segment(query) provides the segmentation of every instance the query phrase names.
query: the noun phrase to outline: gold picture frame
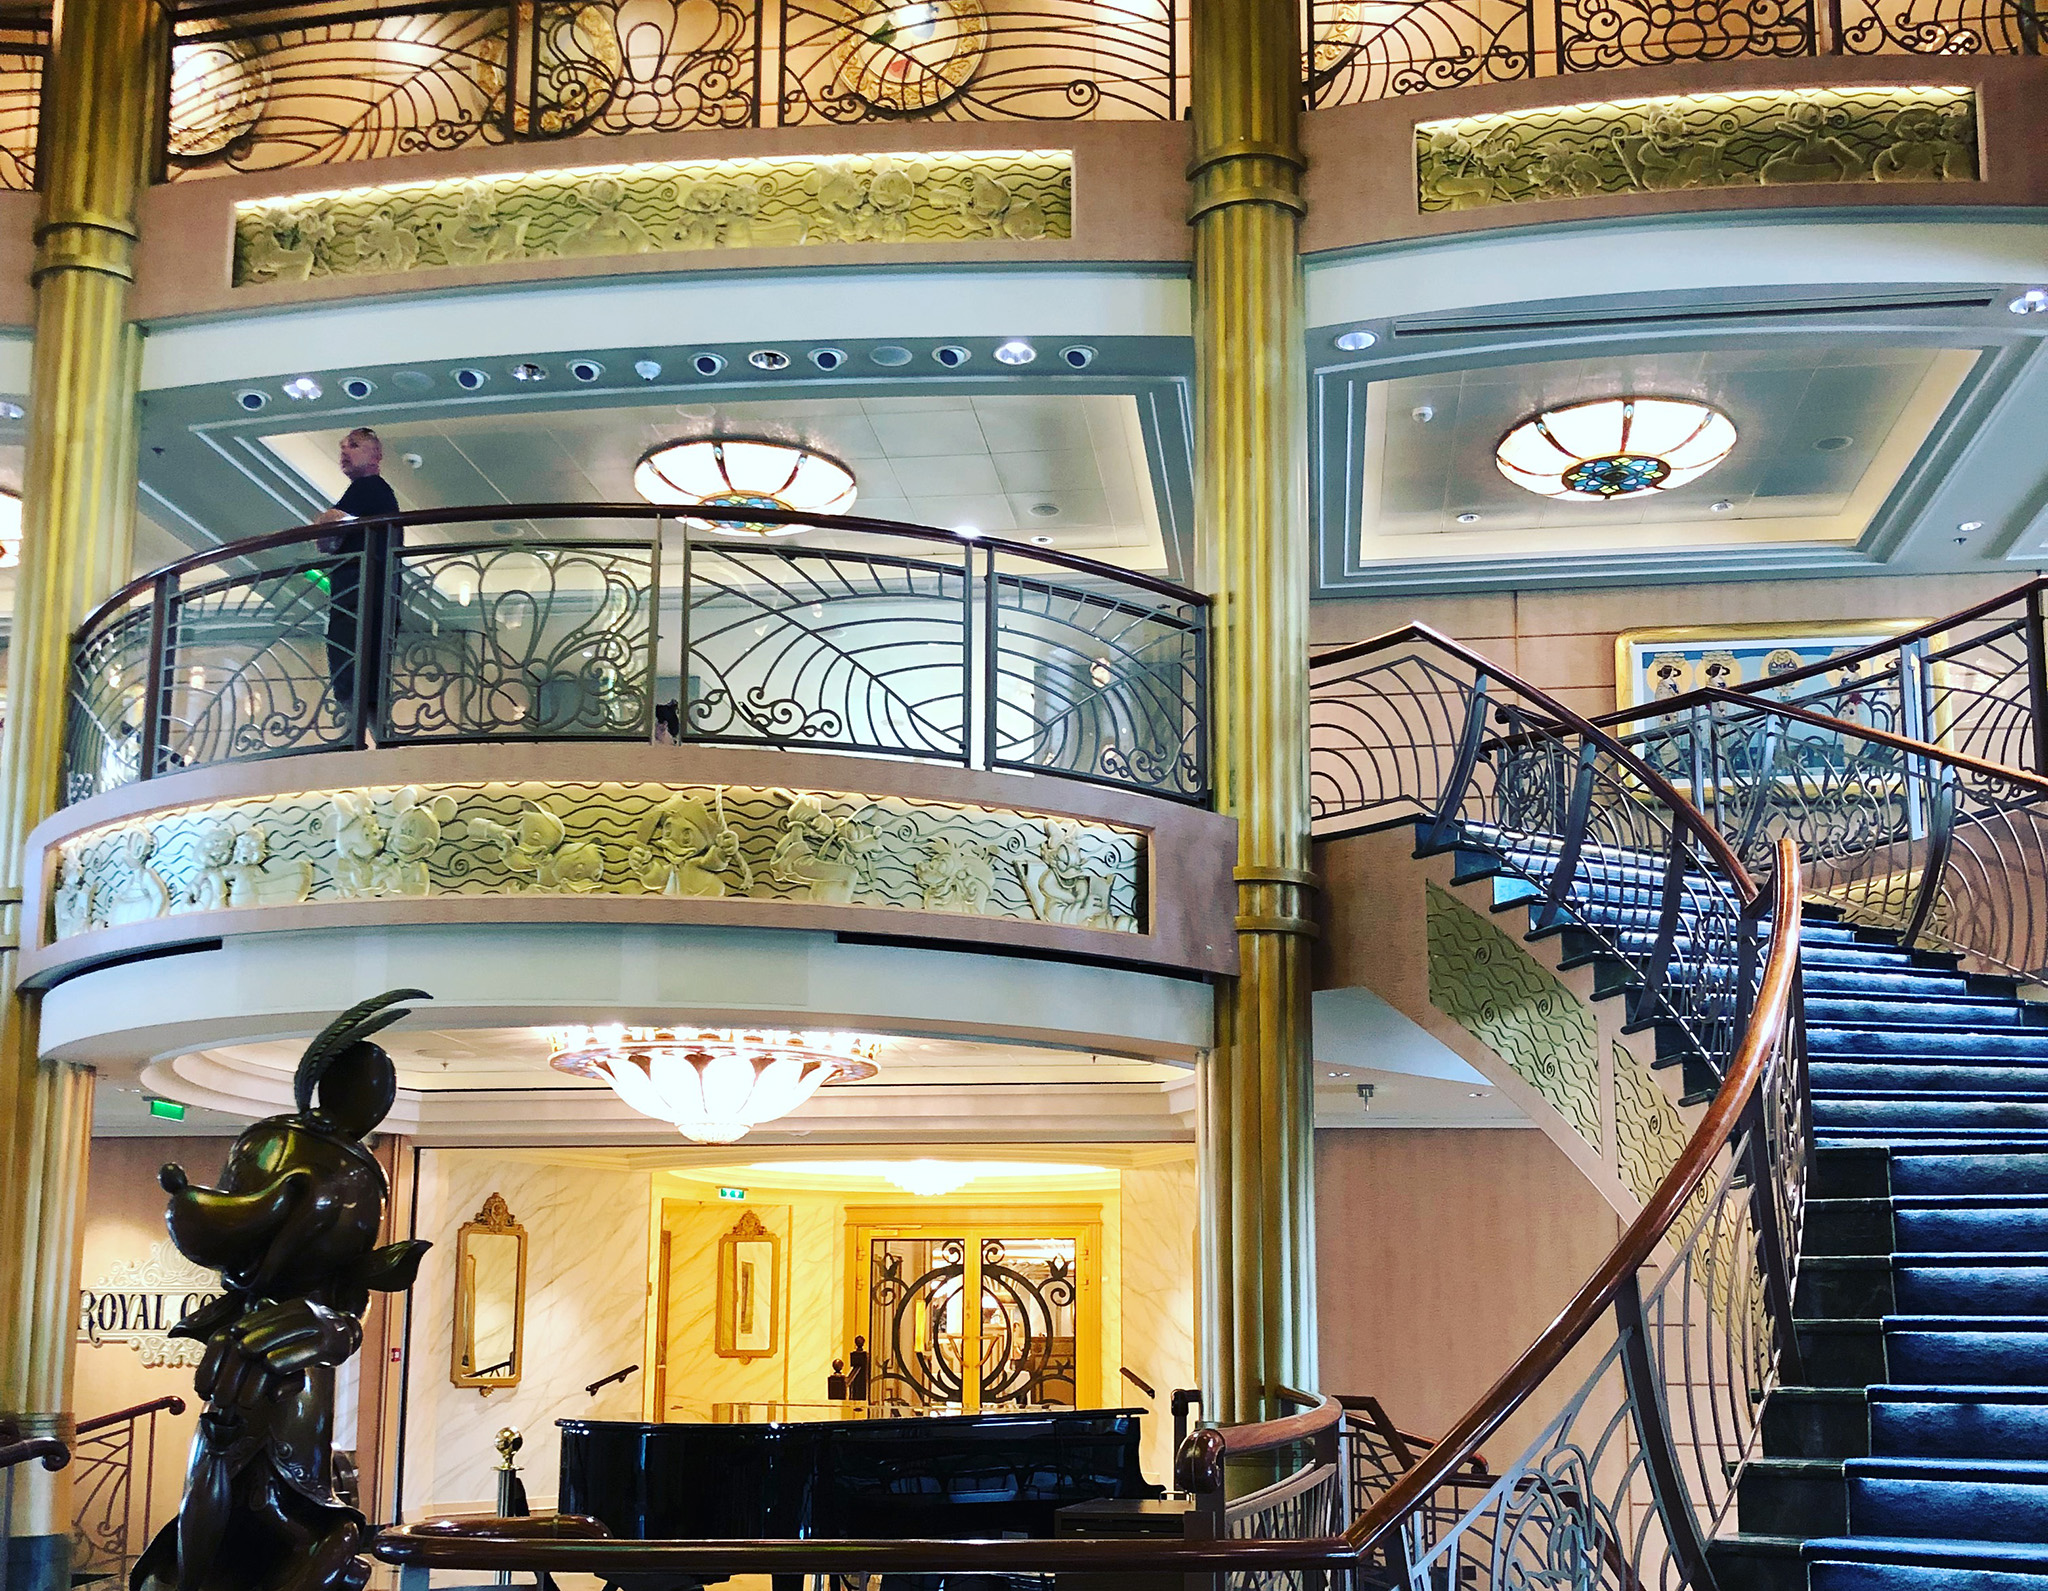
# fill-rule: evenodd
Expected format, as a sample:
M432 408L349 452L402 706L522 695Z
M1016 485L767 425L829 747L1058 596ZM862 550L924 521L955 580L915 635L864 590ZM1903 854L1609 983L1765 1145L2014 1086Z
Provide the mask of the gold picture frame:
M1749 686L1778 669L1805 666L1889 640L1921 627L1927 620L1800 621L1650 628L1621 631L1615 640L1615 680L1617 708L1624 711L1711 685L1733 688ZM1653 678L1660 660L1665 662L1664 678Z
M780 1350L780 1239L750 1210L742 1213L732 1230L722 1235L719 1241L715 1319L715 1352L720 1357L746 1361L773 1356Z
M523 1325L527 1262L527 1230L513 1218L503 1197L493 1190L476 1216L459 1228L455 1251L455 1293L451 1353L451 1381L455 1386L478 1388L484 1395L518 1386L523 1370Z

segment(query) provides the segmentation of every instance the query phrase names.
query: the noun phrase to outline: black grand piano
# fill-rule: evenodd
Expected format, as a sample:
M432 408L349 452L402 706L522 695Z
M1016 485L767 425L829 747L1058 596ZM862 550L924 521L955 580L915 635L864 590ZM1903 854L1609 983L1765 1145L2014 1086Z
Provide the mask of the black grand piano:
M911 1414L897 1418L875 1405L744 1405L709 1423L562 1420L559 1508L599 1519L615 1537L733 1539L784 1538L953 1539L1053 1535L1055 1510L1085 1500L1161 1498L1163 1489L1147 1484L1137 1464L1141 1410L1048 1408L975 1414Z

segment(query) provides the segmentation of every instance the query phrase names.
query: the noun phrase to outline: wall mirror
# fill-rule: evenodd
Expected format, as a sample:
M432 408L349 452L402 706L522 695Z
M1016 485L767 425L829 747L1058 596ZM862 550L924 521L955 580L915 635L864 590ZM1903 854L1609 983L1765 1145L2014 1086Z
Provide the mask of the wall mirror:
M715 1351L721 1357L749 1360L773 1355L779 1349L779 1237L768 1231L752 1211L743 1213L732 1230L720 1238L716 1307Z
M451 1379L456 1386L480 1388L484 1393L516 1386L521 1378L527 1235L498 1193L491 1192L476 1217L459 1228L455 1259L456 1288Z

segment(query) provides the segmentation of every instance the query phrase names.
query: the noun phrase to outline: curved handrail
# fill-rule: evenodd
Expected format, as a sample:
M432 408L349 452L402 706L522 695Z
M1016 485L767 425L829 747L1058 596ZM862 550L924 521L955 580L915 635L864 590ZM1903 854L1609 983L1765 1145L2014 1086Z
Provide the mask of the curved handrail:
M1772 941L1750 1022L1724 1080L1682 1153L1612 1250L1545 1331L1414 1467L1344 1533L1347 1544L1365 1553L1382 1544L1404 1517L1450 1478L1563 1361L1650 1261L1668 1232L1696 1196L1758 1094L1773 1054L1788 1029L1799 966L1800 866L1796 848L1788 841L1781 843L1773 892Z
M185 555L126 585L98 606L74 635L63 777L66 803L172 771L279 756L404 744L538 740L652 740L818 750L1020 770L1203 803L1208 799L1205 692L1209 598L1185 585L1055 549L890 520L731 505L686 508L641 502L508 504L416 510L378 519L301 526ZM717 533L762 525L813 531L812 537Z
M818 514L772 508L707 505L689 506L599 502L512 504L404 511L395 515L337 524L306 524L193 552L134 578L93 609L77 628L81 636L95 628L105 617L149 590L158 581L235 556L253 554L370 525L406 528L486 521L620 519L663 523L687 520L720 523L785 525L826 531L891 537L953 546L965 550L987 549L1103 579L1130 584L1171 600L1206 607L1213 601L1208 595L1169 580L1053 549L986 535L967 536L957 531L873 517Z
M80 1421L76 1426L76 1435L83 1436L158 1412L166 1412L173 1415L183 1414L186 1407L185 1399L172 1393L125 1408Z
M0 1446L0 1470L6 1470L32 1460L40 1459L46 1470L54 1471L62 1469L69 1463L71 1455L67 1444L58 1438L44 1436L30 1438Z

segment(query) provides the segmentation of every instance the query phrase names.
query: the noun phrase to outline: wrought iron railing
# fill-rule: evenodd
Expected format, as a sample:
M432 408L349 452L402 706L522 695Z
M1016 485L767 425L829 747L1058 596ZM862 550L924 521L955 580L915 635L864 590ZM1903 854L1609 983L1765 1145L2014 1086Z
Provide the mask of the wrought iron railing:
M0 5L0 190L29 191L37 186L41 103L50 45L50 10L48 5Z
M703 0L691 6L603 0L537 6L516 0L402 0L394 5L302 0L202 0L179 9L165 145L170 175L267 170L510 142L638 132L911 119L941 121L1119 119L1174 119L1185 102L1184 0Z
M1577 75L1609 69L1745 59L2038 54L2042 45L2042 20L2034 0L1752 0L1736 6L1689 0L1675 6L1630 0L1308 0L1310 46L1305 78L1310 107L1328 107L1464 85Z
M65 762L66 801L197 766L327 750L454 741L653 740L860 752L1053 774L1196 802L1206 800L1206 597L1177 585L1049 550L890 522L729 508L693 509L690 521L651 506L580 504L416 512L376 526L308 527L189 556L123 588L90 616L75 640Z
M114 1576L124 1583L136 1557L152 1538L158 1415L182 1415L186 1406L183 1399L173 1394L79 1422L71 1451L76 1464L72 1498L73 1518L71 1572L94 1577Z

